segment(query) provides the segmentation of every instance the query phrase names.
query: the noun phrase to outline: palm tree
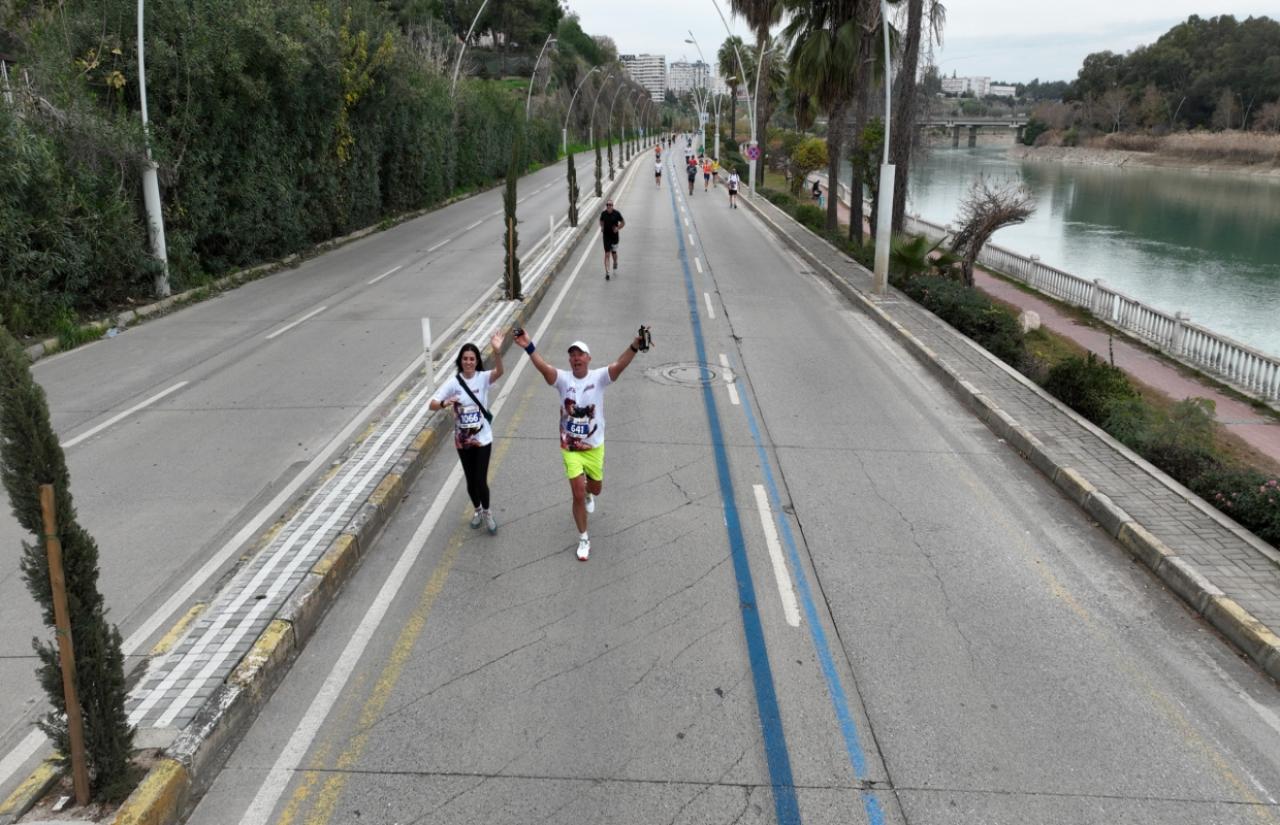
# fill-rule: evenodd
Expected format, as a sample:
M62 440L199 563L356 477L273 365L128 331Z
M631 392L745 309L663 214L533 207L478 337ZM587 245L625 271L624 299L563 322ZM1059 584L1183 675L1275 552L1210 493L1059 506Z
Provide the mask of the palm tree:
M802 92L809 94L828 115L828 179L834 185L838 183L847 110L856 90L854 81L861 56L862 34L859 25L861 7L869 0L817 0L813 2L790 0L791 19L783 35L790 44L788 59L793 85ZM828 198L826 224L829 231L838 229L838 198Z
M892 215L893 231L901 231L904 213L916 115L918 82L917 75L925 5L925 0L907 0L908 20L901 53L902 60L895 92L893 133L890 148L890 161L896 168ZM939 0L929 0L929 36L932 41L941 44L941 30L945 20L945 8Z
M761 65L748 71L755 71L755 89L753 93L755 109L756 139L763 144L768 116L762 117L760 94L760 86L768 76L770 60L770 28L780 22L786 4L785 0L729 0L733 12L742 16L757 36L756 52L762 61ZM763 152L758 162L757 179L763 179ZM752 78L743 78L744 83L752 84Z
M731 97L731 122L730 127L731 141L736 147L736 104L739 86L746 80L738 77L740 70L737 61L737 52L745 47L741 38L735 35L724 40L717 53L717 67L720 74L729 86Z

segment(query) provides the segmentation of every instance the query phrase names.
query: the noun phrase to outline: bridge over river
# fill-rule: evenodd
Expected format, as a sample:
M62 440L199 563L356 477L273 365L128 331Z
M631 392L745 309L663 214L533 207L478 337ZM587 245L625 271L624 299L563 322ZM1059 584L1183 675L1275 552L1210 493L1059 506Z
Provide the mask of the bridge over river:
M1016 139L1020 141L1029 118L1025 114L1009 117L930 117L922 119L916 124L917 128L925 128L950 130L952 135L952 145L958 148L962 129L968 129L968 147L976 146L979 129L1001 129L1014 130Z

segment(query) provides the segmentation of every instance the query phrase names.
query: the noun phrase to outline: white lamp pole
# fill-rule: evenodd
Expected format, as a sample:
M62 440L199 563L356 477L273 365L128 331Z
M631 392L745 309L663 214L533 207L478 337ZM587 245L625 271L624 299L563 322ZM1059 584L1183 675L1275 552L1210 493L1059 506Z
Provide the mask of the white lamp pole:
M595 144L594 137L594 113L601 94L612 77L612 73L608 73L597 92L593 102L589 122L589 142L593 148Z
M734 47L744 88L748 98L748 109L750 129L751 133L749 147L758 150L757 115L755 101L748 84L748 78L740 51L735 42ZM747 198L753 198L755 193L755 186L756 164L754 160L749 160L749 176ZM733 33L716 0L712 1L729 37L733 37ZM756 92L758 97L758 71ZM759 56L761 63L763 55Z
M889 28L886 0L881 0L882 27L884 34L885 66L884 80L885 90L885 111L883 160L880 173L875 248L873 291L878 296L884 296L887 291L888 266L890 253L893 194L895 182L895 167L889 163L889 152L891 128L891 62ZM862 193L851 193L858 198Z
M594 73L599 70L600 66L594 66L583 77L575 90L570 102L562 130L562 139L563 151L567 157L567 127L571 114L572 108L577 96L586 80Z
M557 42L553 35L549 34L536 61L532 71L526 106L526 122L529 119L531 110L531 99L533 88L536 78L536 73L541 60L548 46Z
M139 71L139 90L141 102L141 115L144 134L145 163L142 173L144 201L148 219L148 231L153 254L161 263L162 267L153 284L157 297L166 297L171 294L161 200L158 184L158 168L151 155L145 76L144 45L144 0L138 0L137 15L137 44Z
M479 18L487 5L488 0L483 1L461 45L458 57L455 63L451 86L451 99L456 91L456 86L462 58L465 51L466 45L478 22Z

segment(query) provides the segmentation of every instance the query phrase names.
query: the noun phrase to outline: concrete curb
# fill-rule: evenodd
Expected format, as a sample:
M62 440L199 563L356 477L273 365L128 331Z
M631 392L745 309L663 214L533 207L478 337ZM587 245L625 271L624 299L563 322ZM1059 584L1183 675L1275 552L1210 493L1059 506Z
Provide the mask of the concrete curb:
M208 699L117 813L113 825L175 825L186 811L186 806L205 792L230 753L288 671L291 664L317 630L321 620L397 508L436 450L447 441L453 425L449 416L433 415L340 535L333 540L224 684ZM593 222L581 220L572 237L558 252L538 284L515 311L513 321L522 325L530 319L580 242L596 228ZM629 164L606 189L606 195L622 187ZM275 531L276 524L263 532Z
M0 825L10 825L37 803L52 787L62 775L62 769L54 757L50 757L42 762L9 796L0 806Z
M1193 564L1171 550L1075 469L1058 463L1030 432L957 373L949 364L890 316L879 305L788 234L756 199L743 200L783 243L799 255L842 294L906 344L906 348L995 433L1027 459L1136 558L1153 571L1160 580L1274 679L1280 680L1280 637L1198 572ZM1213 518L1273 560L1277 559L1274 548L1263 549L1263 541L1215 510ZM1152 475L1160 472L1094 426L1086 427ZM1172 485L1200 510L1212 509L1175 481L1159 478L1167 486ZM1040 395L1079 423L1087 423L1060 402L1040 391ZM964 341L1008 371L1008 367L966 337ZM851 268L862 268L857 262L841 253ZM906 304L911 301L894 290L894 298ZM809 231L777 209L782 217ZM814 240L826 244L826 240L814 234Z

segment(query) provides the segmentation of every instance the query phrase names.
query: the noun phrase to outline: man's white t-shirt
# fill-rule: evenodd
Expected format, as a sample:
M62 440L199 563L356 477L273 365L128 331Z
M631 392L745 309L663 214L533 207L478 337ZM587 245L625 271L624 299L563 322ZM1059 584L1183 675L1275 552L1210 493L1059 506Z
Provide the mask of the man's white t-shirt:
M487 409L489 405L488 395L491 384L491 371L478 371L468 380L457 374L444 381L433 395L432 399L442 403L453 399L457 404L455 411L455 446L459 449L488 445L492 443L492 432L490 424L485 419L479 408L466 393L459 381L465 381L478 401Z
M605 429L604 402L604 389L612 383L607 367L589 370L583 379L575 378L572 372L567 370L557 370L556 388L560 395L560 439L562 450L585 451L604 444Z

